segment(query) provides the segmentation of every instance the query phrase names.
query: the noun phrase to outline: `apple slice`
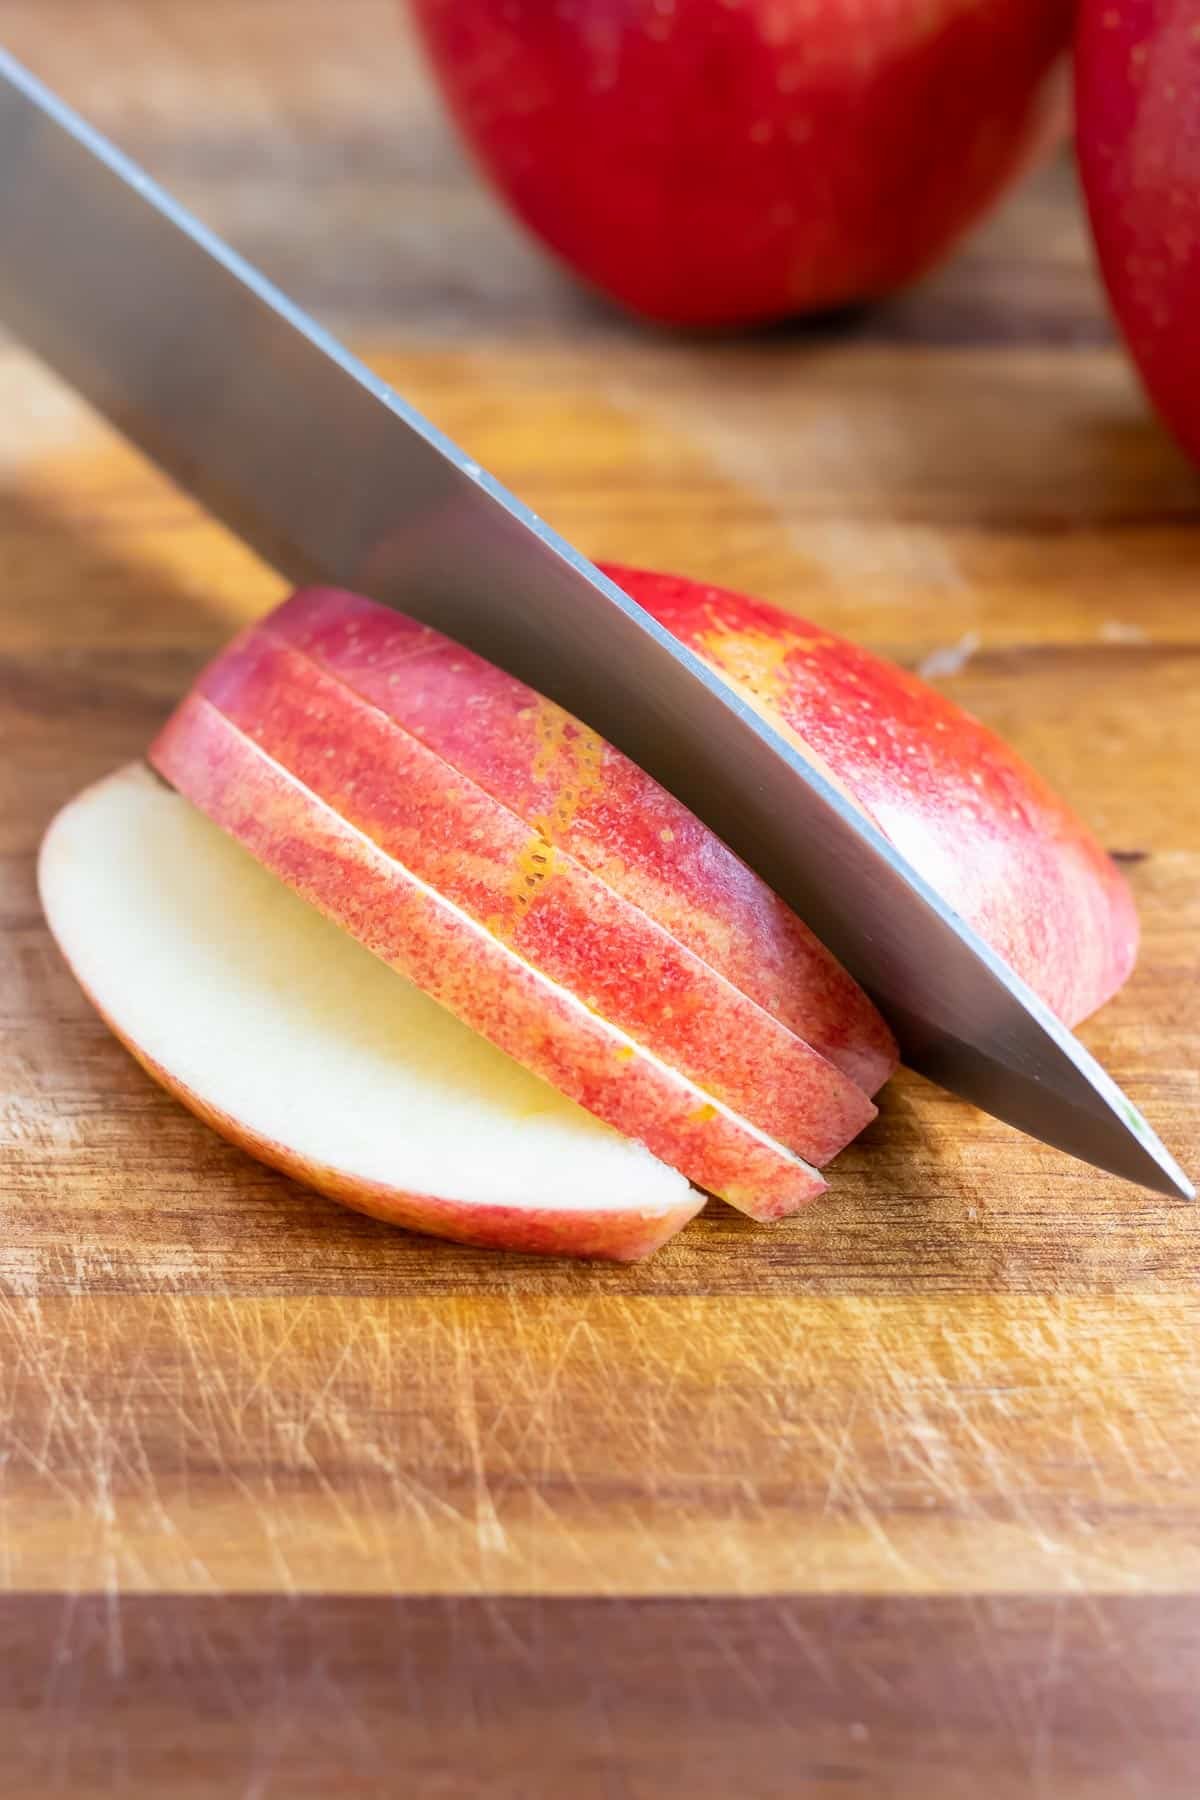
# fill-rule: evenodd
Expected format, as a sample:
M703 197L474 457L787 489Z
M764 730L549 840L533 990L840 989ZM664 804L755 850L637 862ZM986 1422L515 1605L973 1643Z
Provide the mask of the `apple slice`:
M807 621L761 601L679 578L613 566L606 570L631 596L785 733L855 800L939 893L1011 965L1067 1024L1075 1025L1109 998L1129 975L1136 957L1138 924L1128 884L1085 825L1031 768L992 732L916 677Z
M45 838L40 861L41 894L50 926L79 980L118 1037L162 1084L220 1132L258 1157L351 1206L413 1229L484 1246L630 1261L653 1251L684 1225L704 1203L682 1176L505 1056L298 897L188 803L138 765L121 771L83 793L60 813Z

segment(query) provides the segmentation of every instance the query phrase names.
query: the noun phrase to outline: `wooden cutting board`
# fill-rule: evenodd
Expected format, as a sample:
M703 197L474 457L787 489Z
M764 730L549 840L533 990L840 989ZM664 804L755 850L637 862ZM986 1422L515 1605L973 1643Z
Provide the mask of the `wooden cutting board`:
M109 435L12 344L0 352L0 1796L406 1795L439 1800L787 1800L806 1795L1176 1800L1200 1784L1200 1376L1196 1340L1200 1212L1144 1196L1036 1146L908 1076L893 1083L876 1126L837 1162L830 1196L794 1222L758 1229L718 1205L644 1267L619 1269L473 1253L359 1219L244 1159L157 1092L91 1014L48 941L34 893L34 847L52 811L78 787L138 752L204 657L280 592L278 580ZM1137 977L1085 1035L1194 1172L1200 1155L1200 485L1151 422L1105 322L1065 165L1045 172L932 282L857 321L715 345L639 333L571 289L513 230L459 161L386 0L5 0L7 42L360 347L381 371L586 550L758 591L920 668L1015 741L1095 824L1134 882L1146 937Z

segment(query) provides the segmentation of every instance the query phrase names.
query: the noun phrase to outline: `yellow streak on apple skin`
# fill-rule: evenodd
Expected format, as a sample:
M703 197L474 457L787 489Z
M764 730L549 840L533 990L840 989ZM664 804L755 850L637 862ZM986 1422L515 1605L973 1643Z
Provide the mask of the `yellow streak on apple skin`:
M786 685L785 666L790 646L785 638L748 629L732 630L718 625L700 636L701 653L745 698L760 700L773 707L780 705Z
M558 788L551 811L532 820L538 832L552 844L569 830L586 794L603 790L603 740L595 733L575 722L555 704L539 696L535 708L535 729L538 740L531 771L534 781L538 783L550 780L561 771L565 777Z
M557 855L554 847L540 831L535 831L525 841L514 863L507 890L508 917L493 913L487 920L488 930L505 942L509 942L523 914L537 897L541 888L553 873Z
M508 887L508 919L492 914L487 923L493 934L507 941L522 916L553 872L556 857L555 844L567 834L587 793L603 790L603 742L598 735L570 719L555 703L537 695L532 708L537 745L531 767L532 779L539 785L562 775L550 811L531 818L532 831L515 861Z
M717 627L699 636L699 654L713 672L753 708L768 719L771 725L850 805L877 824L872 815L842 779L785 718L780 707L787 686L785 666L792 644L751 630L735 631ZM817 639L816 644L835 640Z

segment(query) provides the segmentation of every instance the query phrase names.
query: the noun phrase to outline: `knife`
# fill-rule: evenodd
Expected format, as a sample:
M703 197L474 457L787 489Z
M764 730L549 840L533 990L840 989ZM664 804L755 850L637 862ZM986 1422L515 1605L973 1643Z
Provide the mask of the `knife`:
M937 895L895 848L767 723L637 605L12 58L0 49L0 319L138 446L293 582L344 585L435 625L581 716L685 802L780 893L869 992L894 1028L907 1064L1010 1124L1089 1163L1164 1194L1194 1198L1190 1183L1132 1103L1034 993Z

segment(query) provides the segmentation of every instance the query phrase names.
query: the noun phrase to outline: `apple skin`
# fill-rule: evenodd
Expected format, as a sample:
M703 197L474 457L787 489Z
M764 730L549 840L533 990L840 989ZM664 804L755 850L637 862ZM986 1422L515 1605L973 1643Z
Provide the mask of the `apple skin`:
M768 718L780 725L855 800L943 898L1010 964L1066 1023L1073 1026L1101 1005L1126 979L1135 961L1139 927L1127 882L1084 824L1012 750L985 727L921 680L809 622L763 602L669 576L608 565L606 573Z
M1076 92L1078 160L1101 269L1123 334L1154 405L1190 456L1200 464L1200 9L1195 0L1082 0L1076 28Z
M1072 30L1070 0L724 0L409 0L451 113L486 173L525 225L584 280L638 315L679 327L728 328L836 306L888 293L932 267L1055 129L1063 113L1053 77Z
M193 693L177 708L151 747L148 760L159 774L293 890L499 1049L703 1188L762 1221L787 1216L826 1189L816 1170L639 1047L576 996L543 976L504 942L382 850L275 760L201 693ZM324 738L329 761L336 765L346 740Z
M419 639L386 608L354 606L358 638L391 716L266 627L249 631L202 676L197 689L283 768L397 862L512 947L518 956L713 1096L814 1164L827 1163L869 1123L877 1110L856 1083L683 947L672 935L570 857L542 828L523 821L407 727L409 701L425 693L431 663L455 686L460 714L478 714L479 661L430 630ZM666 794L647 780L647 805L639 820L652 834ZM602 783L600 739L577 728L591 742L593 780Z

